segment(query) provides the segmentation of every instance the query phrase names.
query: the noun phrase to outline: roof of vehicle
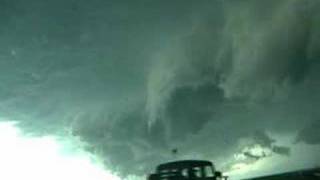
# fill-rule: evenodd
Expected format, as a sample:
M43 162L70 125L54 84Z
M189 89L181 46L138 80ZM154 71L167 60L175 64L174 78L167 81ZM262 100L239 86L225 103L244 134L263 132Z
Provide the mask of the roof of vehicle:
M197 166L213 166L212 162L208 161L198 160L185 160L181 161L177 161L161 164L157 167L157 172L169 169L178 169L189 168Z

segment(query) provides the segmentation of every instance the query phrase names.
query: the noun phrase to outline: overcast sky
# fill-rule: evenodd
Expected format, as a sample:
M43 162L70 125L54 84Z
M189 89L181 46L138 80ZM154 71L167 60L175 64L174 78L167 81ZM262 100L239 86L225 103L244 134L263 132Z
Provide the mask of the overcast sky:
M79 138L85 145L85 150L103 159L106 168L121 175L144 175L154 169L157 164L175 159L211 159L218 168L226 172L239 174L245 169L244 177L295 169L320 166L320 60L320 0L270 0L266 1L252 0L241 1L231 0L167 0L87 0L0 0L0 119L7 121L16 121L23 132L39 137L51 135L69 138ZM178 154L172 155L171 150L178 148Z

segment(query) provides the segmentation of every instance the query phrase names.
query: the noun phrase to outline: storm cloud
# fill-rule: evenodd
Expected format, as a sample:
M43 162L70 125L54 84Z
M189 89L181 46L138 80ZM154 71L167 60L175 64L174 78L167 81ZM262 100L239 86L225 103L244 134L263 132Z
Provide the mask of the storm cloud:
M247 163L252 163L276 154L285 158L291 158L295 142L319 148L319 132L320 82L320 5L317 0L223 1L139 1L111 1L93 0L89 2L82 0L75 1L1 0L0 5L0 111L2 119L16 121L25 132L37 136L50 134L67 137L72 136L79 137L86 145L86 150L97 155L104 160L106 167L123 175L143 175L149 172L159 163L178 158L201 158L213 160L217 166L228 170L235 164L244 160L234 157L245 156L250 159ZM258 147L267 151L265 155L252 153L252 149ZM280 136L290 137L292 141L288 144L281 144ZM307 160L310 165L320 161L319 156L314 150L314 160ZM172 149L179 150L176 156L171 155Z

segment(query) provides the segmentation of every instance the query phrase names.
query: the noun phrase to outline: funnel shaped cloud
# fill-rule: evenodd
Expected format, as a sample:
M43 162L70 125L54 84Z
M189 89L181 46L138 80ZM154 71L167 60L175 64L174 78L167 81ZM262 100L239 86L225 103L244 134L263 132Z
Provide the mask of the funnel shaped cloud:
M10 1L6 0L1 2L0 31L0 110L2 118L19 121L19 125L25 131L39 136L49 134L77 136L87 143L87 150L103 158L107 167L124 175L142 175L150 171L158 163L177 158L203 158L215 161L217 166L228 170L238 162L251 164L274 155L278 155L284 158L291 158L295 142L317 148L319 144L316 125L320 116L318 109L320 105L319 63L320 53L320 3L316 0L274 0L263 2L259 1L215 1L187 2L139 1L57 1L47 2L36 0L28 1ZM310 154L314 159L305 158L308 165L313 165L319 161L316 151ZM291 142L283 144L278 137L289 137ZM303 160L304 154L293 154L301 157L293 159ZM173 148L179 151L174 157L171 153ZM258 149L266 154L253 152Z

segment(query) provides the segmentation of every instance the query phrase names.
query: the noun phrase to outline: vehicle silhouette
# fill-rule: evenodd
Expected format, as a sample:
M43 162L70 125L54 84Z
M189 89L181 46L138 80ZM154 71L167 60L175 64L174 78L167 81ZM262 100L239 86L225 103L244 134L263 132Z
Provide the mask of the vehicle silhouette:
M147 180L210 180L227 179L227 177L223 176L221 172L215 170L213 163L209 161L195 160L185 160L181 161L177 161L161 164L156 168L156 172L148 176Z

